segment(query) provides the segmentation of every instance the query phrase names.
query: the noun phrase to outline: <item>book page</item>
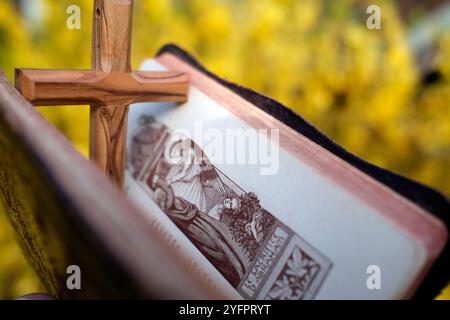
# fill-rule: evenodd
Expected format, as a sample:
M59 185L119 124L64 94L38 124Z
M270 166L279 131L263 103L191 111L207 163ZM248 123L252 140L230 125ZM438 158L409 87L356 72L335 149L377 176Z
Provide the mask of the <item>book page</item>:
M325 161L319 170L314 161L301 160L317 157L317 163L323 160L323 151L310 155L310 150L301 148L295 155L289 147L298 140L280 139L288 130L282 126L256 128L224 107L218 99L213 99L192 82L190 88L188 102L181 105L166 103L149 103L133 105L130 110L128 128L126 182L126 193L147 212L149 223L154 224L171 244L175 252L181 256L214 287L218 288L230 298L241 299L380 299L405 298L411 295L436 253L431 253L420 237L388 218L390 213L373 205L363 197L348 190L360 189L351 177L358 174L349 169L345 188L335 177L332 169L326 170L328 161L340 163L338 158ZM161 71L167 69L155 60L149 60L143 66L143 70Z

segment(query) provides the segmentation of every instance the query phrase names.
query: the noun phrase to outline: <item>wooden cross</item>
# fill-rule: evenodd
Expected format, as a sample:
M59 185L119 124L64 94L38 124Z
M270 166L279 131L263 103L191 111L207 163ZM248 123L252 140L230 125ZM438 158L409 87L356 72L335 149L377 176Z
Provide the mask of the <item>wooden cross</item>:
M188 78L186 74L174 72L131 72L131 65L130 61L133 0L95 0L94 10L92 58L92 70L56 70L16 69L16 87L28 101L35 105L65 105L90 104L90 158L122 189L124 184L124 170L128 109L130 104L139 102L158 101L184 102L187 98Z

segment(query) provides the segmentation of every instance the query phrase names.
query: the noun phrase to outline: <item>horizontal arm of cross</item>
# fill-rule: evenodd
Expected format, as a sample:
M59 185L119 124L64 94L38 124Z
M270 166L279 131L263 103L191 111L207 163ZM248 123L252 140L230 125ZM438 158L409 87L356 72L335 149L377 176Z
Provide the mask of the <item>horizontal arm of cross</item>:
M16 69L16 85L24 97L34 105L43 105L47 106L56 105L85 105L89 104L102 105L127 105L142 102L159 101L184 102L187 98L188 78L187 74L176 72L138 72L126 73L112 72L108 73L86 70L53 70L31 69Z

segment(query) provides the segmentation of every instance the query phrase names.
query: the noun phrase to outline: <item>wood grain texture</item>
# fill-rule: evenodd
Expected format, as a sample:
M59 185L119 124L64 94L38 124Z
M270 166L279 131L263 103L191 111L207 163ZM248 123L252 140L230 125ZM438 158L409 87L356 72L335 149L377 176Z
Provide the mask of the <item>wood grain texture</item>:
M67 105L77 105L94 104L100 106L104 106L113 104L128 105L135 103L151 101L161 101L182 102L186 101L186 95L188 87L188 78L186 74L177 72L141 72L123 73L113 72L109 73L86 70L53 70L31 69L16 69L16 80L17 88L26 99L36 106Z
M92 70L106 72L116 72L127 73L131 71L131 62L130 64L133 4L133 0L95 0L94 8L92 59ZM90 114L90 157L100 168L104 172L122 189L124 184L125 150L127 127L127 120L129 105L121 104L102 106L92 104Z
M93 164L82 157L65 137L50 124L0 75L0 202L4 207L17 231L22 247L49 291L60 298L81 298L85 299L106 298L157 298L192 299L221 298L220 294L216 291L182 259L178 257L177 253L148 220L148 216L123 196ZM66 286L66 268L72 264L80 266L82 290L68 290Z

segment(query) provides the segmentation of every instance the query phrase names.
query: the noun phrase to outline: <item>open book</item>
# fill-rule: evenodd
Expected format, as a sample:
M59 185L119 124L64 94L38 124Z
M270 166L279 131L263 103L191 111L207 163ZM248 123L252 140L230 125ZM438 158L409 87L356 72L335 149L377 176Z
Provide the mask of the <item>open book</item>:
M28 173L41 170L30 187L25 174L3 171L1 186L15 186L2 189L2 198L7 207L16 202L24 204L8 210L38 272L53 292L63 297L133 297L267 299L369 299L432 298L449 282L450 256L448 241L450 206L448 198L432 189L367 163L345 151L295 113L269 98L221 79L207 71L186 53L174 46L165 46L156 57L144 63L143 70L174 70L188 72L191 81L188 102L183 104L151 103L132 105L129 113L125 199L84 159L19 97L12 101L0 95L1 108L10 109L11 103L24 105L10 120L26 128L18 134L6 120L11 137L0 137L2 148L13 138L22 141L23 161L30 161ZM79 264L86 278L86 290L74 293L64 286L66 264ZM21 190L31 191L41 188L51 189L54 195L44 202L35 194L25 198ZM4 155L0 159L0 167L12 166L11 159ZM42 136L33 136L30 127L42 129Z

